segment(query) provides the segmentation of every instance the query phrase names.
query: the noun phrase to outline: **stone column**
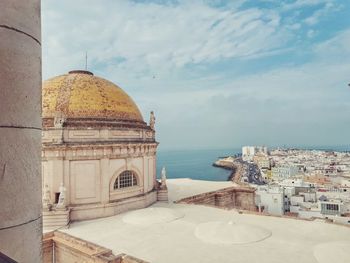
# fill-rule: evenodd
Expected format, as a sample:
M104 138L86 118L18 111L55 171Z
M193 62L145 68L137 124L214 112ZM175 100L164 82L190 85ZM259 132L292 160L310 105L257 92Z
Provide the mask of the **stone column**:
M21 262L41 262L41 245L42 235L41 220L41 105L41 47L40 0L0 0L0 7L0 135L0 251L16 261Z
M109 203L110 181L109 164L109 159L107 158L102 158L100 162L101 172L100 176L101 180L101 187L100 191L101 197L101 203L106 204L108 204Z
M67 190L66 195L67 204L69 205L71 202L71 198L70 191L71 193L70 176L70 161L68 160L64 160L63 163L63 182Z
M142 181L143 179L143 184L144 190L143 188L144 193L146 193L148 192L149 184L150 175L149 174L149 162L148 158L144 157L146 156L144 154L142 157L142 168L143 176ZM153 178L152 179L153 181Z

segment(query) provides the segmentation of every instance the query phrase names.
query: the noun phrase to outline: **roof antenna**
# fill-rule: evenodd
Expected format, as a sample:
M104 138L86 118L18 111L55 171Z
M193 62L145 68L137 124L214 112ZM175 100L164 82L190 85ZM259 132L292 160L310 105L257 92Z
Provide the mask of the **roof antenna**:
M87 68L88 54L86 50L85 59L85 69L87 72Z

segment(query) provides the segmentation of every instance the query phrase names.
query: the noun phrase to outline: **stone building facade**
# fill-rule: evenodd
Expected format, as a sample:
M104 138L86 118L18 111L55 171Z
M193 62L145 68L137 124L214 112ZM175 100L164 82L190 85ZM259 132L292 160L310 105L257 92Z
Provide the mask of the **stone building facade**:
M156 152L158 143L155 141L154 116L152 112L149 126L144 120L137 106L129 96L118 86L87 71L72 71L67 74L50 79L44 82L43 86L42 117L43 124L42 141L42 165L44 197L44 227L54 227L56 221L64 222L57 216L66 213L70 220L82 220L110 216L132 209L147 207L157 201L157 191L159 184L156 179Z

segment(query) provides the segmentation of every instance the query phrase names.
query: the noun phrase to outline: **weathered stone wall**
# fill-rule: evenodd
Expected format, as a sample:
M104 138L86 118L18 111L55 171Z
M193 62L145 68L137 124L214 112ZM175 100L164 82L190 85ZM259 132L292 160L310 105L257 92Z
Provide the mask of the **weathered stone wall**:
M178 203L196 204L200 204L205 205L214 206L216 205L215 196L215 192L207 192L209 193L205 193L189 197L188 197L175 202Z
M249 192L237 192L236 195L236 206L240 207L245 210L252 210L252 211L256 209L255 202L255 194L253 195Z
M51 232L43 235L42 246L42 261L45 263L53 262L53 234L54 236L53 232Z
M19 262L41 262L41 174L41 157L40 153L41 147L41 49L40 0L0 0L0 7L0 135L0 205L1 209L0 218L0 251Z
M182 199L176 202L177 203L197 204L204 205L213 206L226 209L230 209L234 208L246 210L255 211L256 209L254 199L255 201L255 189L248 187L231 187L196 195Z
M215 206L221 207L224 208L233 208L235 205L235 192L231 191L224 191L215 194Z

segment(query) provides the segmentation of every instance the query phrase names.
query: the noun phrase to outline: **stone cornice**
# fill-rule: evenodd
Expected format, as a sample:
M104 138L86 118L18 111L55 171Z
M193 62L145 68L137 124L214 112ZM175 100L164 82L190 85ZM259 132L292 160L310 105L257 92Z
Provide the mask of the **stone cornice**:
M96 119L98 118L67 118L65 121L63 127L65 128L78 129L95 128L93 129L110 128L136 128L151 129L146 122L142 121L119 120L114 120L102 118ZM43 129L46 130L54 129L54 118L42 118Z
M46 129L42 131L42 141L45 146L50 144L54 145L63 144L71 144L78 143L80 144L89 143L93 144L98 143L109 143L114 142L114 143L147 142L155 142L155 131L150 129L134 128L116 128L112 129L104 128L99 129L85 128L75 129L63 127L59 128Z
M109 159L118 158L126 158L148 156L155 156L158 144L156 141L151 143L123 143L115 144L117 143L109 144L84 144L68 145L64 144L56 145L43 145L42 152L42 158L44 161L50 159L75 159L79 160L84 159L94 159L111 158Z

